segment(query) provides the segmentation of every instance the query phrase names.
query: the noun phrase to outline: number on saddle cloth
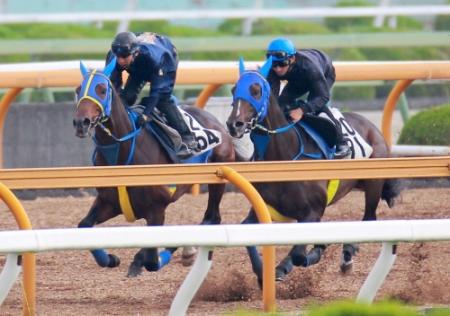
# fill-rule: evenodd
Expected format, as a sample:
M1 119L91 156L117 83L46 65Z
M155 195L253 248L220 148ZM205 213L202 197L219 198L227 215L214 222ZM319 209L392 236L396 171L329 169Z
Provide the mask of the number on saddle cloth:
M212 129L208 129L204 127L191 115L182 109L180 107L180 112L181 112L186 123L190 130L195 136L195 138L198 143L199 154L210 150L222 143L222 136L220 132Z
M364 139L348 122L340 111L336 108L330 108L334 118L340 122L342 133L344 138L347 142L351 149L351 159L355 159L368 158L372 155L373 149ZM325 112L321 112L319 116L331 121Z

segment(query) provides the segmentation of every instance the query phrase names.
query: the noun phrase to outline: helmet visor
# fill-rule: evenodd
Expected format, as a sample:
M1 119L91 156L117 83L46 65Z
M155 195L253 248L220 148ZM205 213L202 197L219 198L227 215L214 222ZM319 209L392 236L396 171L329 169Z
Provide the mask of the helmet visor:
M122 58L126 58L131 55L131 52L130 47L125 46L113 45L112 47L112 51L115 56Z
M288 57L290 57L288 53L284 51L268 51L266 55L266 58L273 57L271 58L275 61L283 61L288 59Z

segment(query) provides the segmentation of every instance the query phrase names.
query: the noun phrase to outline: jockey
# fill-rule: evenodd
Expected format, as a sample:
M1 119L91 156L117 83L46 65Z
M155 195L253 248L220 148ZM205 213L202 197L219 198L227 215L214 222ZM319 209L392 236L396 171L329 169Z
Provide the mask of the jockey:
M186 156L197 150L198 143L185 122L181 113L171 96L173 91L178 63L177 50L168 38L154 33L143 33L121 32L116 35L111 45L111 50L107 53L106 64L115 56L117 60L116 66L110 77L124 104L130 106L135 103L139 94L146 83L150 83L149 97L143 97L139 103L145 107L143 114L138 117L138 125L144 126L155 107L165 115L170 126L178 131L184 144L178 155ZM129 76L123 89L122 71L127 71Z
M285 112L289 112L290 119L295 122L299 121L305 113L316 115L324 111L335 124L337 133L337 142L335 158L339 159L345 157L350 153L350 149L342 134L341 125L338 120L334 118L327 104L330 99L330 90L335 81L335 71L331 58L319 50L311 49L306 49L296 50L293 44L290 40L283 38L275 38L268 46L266 54L267 58L272 57L272 67L267 77L273 93L278 96L278 100L279 104ZM308 93L307 102L298 99L306 93ZM282 80L287 82L283 89L280 88Z

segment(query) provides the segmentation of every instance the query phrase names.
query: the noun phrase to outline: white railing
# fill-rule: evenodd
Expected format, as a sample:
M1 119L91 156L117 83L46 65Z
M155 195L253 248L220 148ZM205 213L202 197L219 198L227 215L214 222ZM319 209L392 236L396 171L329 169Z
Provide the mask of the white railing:
M212 262L208 253L215 247L227 247L253 245L321 244L346 243L366 243L383 242L383 246L379 257L359 293L357 299L363 301L372 301L375 295L391 268L396 258L396 243L401 242L410 242L443 241L450 240L450 219L433 219L429 220L404 220L357 222L332 222L316 223L256 225L173 226L155 227L120 227L80 229L73 228L12 231L0 231L0 253L15 255L24 252L34 252L110 248L170 247L191 246L201 246L200 251L195 263L172 303L169 315L184 315L192 298L206 276ZM5 296L10 287L6 280L14 279L2 272L0 282L3 286L0 298ZM11 274L17 275L17 269L11 269Z
M450 15L450 5L422 5L420 6L384 6L362 7L329 7L276 9L270 8L265 9L257 8L226 10L183 10L149 11L99 12L84 12L36 14L0 14L0 24L21 23L76 23L94 21L135 21L158 20L201 19L246 19L269 18L279 17L282 18L307 18L330 17L360 17L365 16L369 17L386 16L412 16L435 15Z

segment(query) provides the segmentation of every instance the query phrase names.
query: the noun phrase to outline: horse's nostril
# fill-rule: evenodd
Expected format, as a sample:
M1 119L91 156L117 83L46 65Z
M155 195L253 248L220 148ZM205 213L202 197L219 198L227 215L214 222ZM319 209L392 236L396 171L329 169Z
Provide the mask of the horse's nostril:
M86 126L90 126L91 122L90 119L86 118L83 120L83 125Z
M239 128L243 126L244 124L244 123L240 121L236 121L238 122L235 122L235 127Z

